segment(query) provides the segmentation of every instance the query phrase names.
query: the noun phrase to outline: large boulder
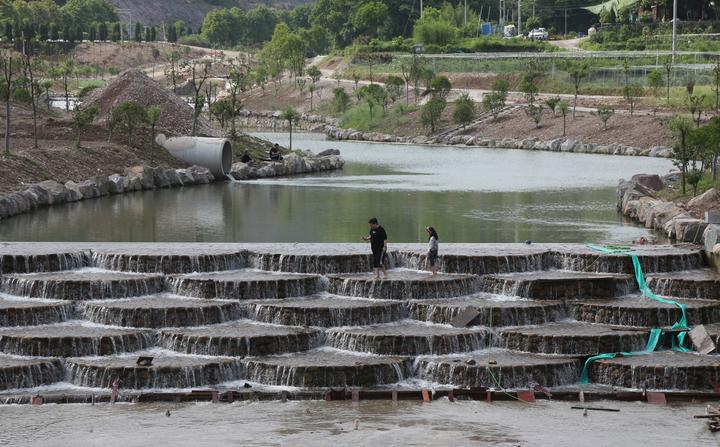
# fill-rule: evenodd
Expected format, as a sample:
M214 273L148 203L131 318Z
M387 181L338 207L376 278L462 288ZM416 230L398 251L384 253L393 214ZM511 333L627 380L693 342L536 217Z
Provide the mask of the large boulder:
M182 183L182 184L187 186L195 184L196 182L192 175L185 169L176 169L175 171Z
M702 194L698 196L693 198L688 202L688 206L692 208L697 208L702 210L706 210L717 207L720 203L720 193L715 188L711 188Z
M161 168L157 167L152 169L154 186L157 188L166 188L170 187L170 182L166 175L165 170Z
M122 194L125 190L125 177L121 175L117 174L113 174L108 177L109 185L109 190L111 194Z
M133 166L125 169L124 174L126 178L126 189L131 190L154 189L154 184L153 169L147 166L141 165L139 166Z
M183 184L182 180L176 171L176 170L172 169L169 169L165 170L165 176L168 180L170 187L174 187L183 186Z
M38 184L31 184L24 192L32 204L33 208L45 206L49 204L49 192Z
M703 241L703 237L707 224L703 220L692 218L683 218L679 219L675 219L675 237L679 242L702 243Z
M653 191L657 191L661 190L664 186L663 182L660 176L655 174L637 174L632 177L630 181L634 183L639 184Z
M294 174L305 172L305 166L304 159L295 153L291 153L284 157L283 163L285 168L286 168L287 174L293 175Z
M58 204L61 203L65 203L66 199L66 190L65 186L53 180L46 180L34 186L45 190L47 195L48 201L48 205Z
M340 155L340 151L337 149L330 148L332 149L327 149L318 153L317 156L318 157L323 157L333 155Z
M101 191L95 179L89 179L79 182L77 186L84 200L94 198L101 197Z
M81 200L84 198L77 183L72 181L65 182L66 194L66 202L75 202Z
M11 217L19 214L17 203L15 201L10 195L2 195L0 198L0 219Z
M212 173L207 168L195 165L188 167L187 169L188 173L195 179L195 183L200 184L207 184L213 182L215 179Z
M251 169L249 165L241 162L237 162L232 165L231 174L234 179L239 180L246 180L250 178L250 173Z
M107 176L98 175L92 178L92 180L95 184L98 192L98 197L106 196L110 194L110 182Z

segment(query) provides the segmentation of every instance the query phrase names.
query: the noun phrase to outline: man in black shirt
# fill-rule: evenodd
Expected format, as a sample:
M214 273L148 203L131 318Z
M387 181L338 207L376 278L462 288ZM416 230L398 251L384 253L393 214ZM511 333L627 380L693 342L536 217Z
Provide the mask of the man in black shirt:
M370 241L371 245L373 265L376 280L380 278L379 273L382 269L384 278L388 276L387 271L384 265L384 259L387 252L387 235L383 227L379 225L377 218L372 217L369 221L370 229L369 236L362 237L364 241Z

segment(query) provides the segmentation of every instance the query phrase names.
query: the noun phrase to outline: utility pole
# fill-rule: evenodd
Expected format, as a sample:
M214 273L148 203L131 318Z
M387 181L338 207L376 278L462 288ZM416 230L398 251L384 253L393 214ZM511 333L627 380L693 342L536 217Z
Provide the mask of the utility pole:
M505 22L505 0L499 0L499 18L498 22L500 27L503 27Z
M676 39L677 17L677 0L673 0L673 15L672 38L672 48L671 63L673 64L675 63L676 47Z
M424 18L423 17L423 0L420 0L420 19Z
M518 0L518 26L517 35L518 37L522 35L521 24L521 0Z
M564 33L566 36L568 32L567 27L567 9L566 7L564 11L565 19L565 31Z
M467 25L467 0L465 0L464 5L464 25Z

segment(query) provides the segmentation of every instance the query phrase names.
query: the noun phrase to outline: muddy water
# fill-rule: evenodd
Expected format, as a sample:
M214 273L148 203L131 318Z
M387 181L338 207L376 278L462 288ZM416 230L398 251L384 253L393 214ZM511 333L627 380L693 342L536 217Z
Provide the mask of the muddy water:
M692 419L692 415L704 413L704 405L699 404L665 407L652 406L645 403L595 402L591 405L622 409L617 413L591 411L584 417L582 411L569 409L577 403L539 401L532 405L515 402L455 402L440 400L429 404L403 401L395 404L385 401L353 403L345 402L246 402L230 404L152 404L13 406L0 406L0 445L27 446L140 446L163 445L186 446L370 446L409 445L413 446L478 445L509 446L627 446L646 445L656 447L685 445L690 446L718 446L717 438L707 430L705 422Z
M325 141L321 135L304 134L294 136L294 147L319 151L333 146L340 149L347 163L343 171L281 179L217 184L187 188L132 193L48 208L0 222L0 240L89 241L132 241L353 242L366 233L368 216L377 215L386 228L392 242L417 242L425 239L424 228L428 225L436 226L443 242L553 242L626 241L648 234L647 230L624 222L615 209L615 188L619 178L627 178L638 172L665 174L673 165L666 159L508 150L455 148ZM286 134L263 135L282 143Z

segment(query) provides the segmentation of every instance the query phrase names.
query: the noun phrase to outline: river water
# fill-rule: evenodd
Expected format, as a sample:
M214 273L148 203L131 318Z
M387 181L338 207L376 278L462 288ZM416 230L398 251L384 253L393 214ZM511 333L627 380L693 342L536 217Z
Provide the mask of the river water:
M638 173L667 173L673 165L666 159L525 151L325 141L321 134L301 134L294 137L294 147L318 151L333 147L341 150L347 166L342 171L288 178L218 184L169 190L139 192L48 208L0 222L0 240L73 241L224 241L251 242L355 242L367 231L367 219L377 216L386 229L392 242L415 242L425 239L424 226L435 226L444 242L515 242L529 240L540 242L626 241L648 234L647 230L625 222L615 209L615 187L619 179ZM282 144L287 143L287 134L257 134Z
M632 446L645 445L657 447L694 446L717 446L717 440L702 420L693 420L691 415L704 413L704 404L692 404L661 407L640 403L612 402L594 402L589 406L619 409L620 412L589 411L585 417L582 411L569 408L579 403L542 401L531 404L516 402L450 402L444 399L432 403L372 401L358 403L310 401L288 402L238 402L231 404L156 404L0 406L0 445L26 446L151 446L162 445L185 446L407 446L483 445L504 446Z

